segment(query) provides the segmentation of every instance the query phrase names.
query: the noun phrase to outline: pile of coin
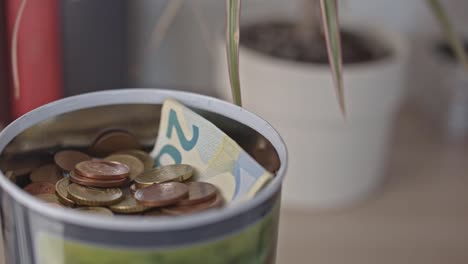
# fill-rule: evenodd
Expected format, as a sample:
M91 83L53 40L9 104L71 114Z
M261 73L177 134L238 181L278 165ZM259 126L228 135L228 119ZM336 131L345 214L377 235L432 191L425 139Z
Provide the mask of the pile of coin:
M73 208L82 212L105 215L122 214L165 215L185 215L222 207L224 203L222 196L216 186L208 183L193 181L192 177L194 170L190 165L182 164L165 166L154 168L152 157L140 148L136 139L128 131L112 129L99 134L87 153L76 150L61 150L54 153L53 158L54 163L48 163L33 169L29 175L29 183L22 189L32 195L53 206ZM11 180L15 180L15 171L10 171L6 174Z

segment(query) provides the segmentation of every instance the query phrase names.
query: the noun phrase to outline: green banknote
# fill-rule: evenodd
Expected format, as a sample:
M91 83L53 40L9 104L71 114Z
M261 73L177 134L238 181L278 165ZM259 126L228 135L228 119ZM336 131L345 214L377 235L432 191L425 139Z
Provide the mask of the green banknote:
M155 146L151 154L157 166L172 164L191 164L195 169L195 179L217 185L226 201L234 203L250 199L274 176L260 165L233 140L213 124L199 115L173 99L167 99L163 105L158 138Z

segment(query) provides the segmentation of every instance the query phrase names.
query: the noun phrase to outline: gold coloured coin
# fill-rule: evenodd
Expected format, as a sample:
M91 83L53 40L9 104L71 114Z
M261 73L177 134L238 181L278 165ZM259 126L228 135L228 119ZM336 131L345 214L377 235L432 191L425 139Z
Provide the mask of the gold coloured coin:
M96 206L105 206L115 204L120 201L124 198L122 191L118 188L96 188L83 186L73 183L68 186L68 197L72 200L79 205Z
M125 154L133 156L137 158L141 161L142 161L144 165L145 171L148 170L152 169L154 166L154 159L147 153L141 150L133 149L131 150L126 150L117 152L116 154Z
M74 207L75 206L75 202L69 198L68 197L68 186L71 184L68 178L63 178L57 182L55 188L55 192L59 201L63 204L70 207Z
M126 214L141 213L151 208L145 206L144 205L137 202L133 195L126 195L124 199L118 203L110 206L109 207L113 212Z
M52 202L50 203L57 202L58 202L57 198L55 194L38 194L40 195L36 195L35 197L43 201L48 202Z
M79 207L74 209L74 210L79 211L85 213L96 215L113 216L113 212L110 210L106 208L102 207Z
M48 164L40 167L32 171L30 178L31 182L48 182L54 184L58 181L63 178L63 177L62 173L57 165L53 164Z
M130 170L129 175L130 180L133 180L142 173L145 169L143 162L141 161L137 158L131 155L123 154L117 154L109 156L104 160L108 161L112 161L121 163L128 166Z
M56 195L54 194L40 194L36 196L35 197L47 203L52 205L53 203L55 206L60 205L58 206L63 207L61 203L59 201Z
M193 167L189 165L183 164L176 164L174 165L170 165L164 166L147 171L146 171L139 176L134 179L137 188L142 188L147 187L157 183L163 183L170 182L174 181L179 182L185 181L190 178L193 174Z

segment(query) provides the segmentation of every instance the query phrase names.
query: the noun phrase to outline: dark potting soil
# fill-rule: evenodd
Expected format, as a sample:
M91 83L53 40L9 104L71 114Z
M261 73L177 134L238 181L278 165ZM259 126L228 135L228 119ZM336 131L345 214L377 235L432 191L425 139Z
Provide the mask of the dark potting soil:
M266 23L251 24L241 29L241 45L273 57L294 61L319 64L328 64L328 55L324 37L320 34L314 39L305 40L298 34L297 27L294 23L282 22L270 22ZM360 63L378 60L387 56L391 53L380 45L354 33L346 31L342 31L341 39L342 43L343 63L346 64Z
M445 42L441 42L436 45L435 50L438 54L442 55L443 58L449 61L450 61L454 62L456 59L455 55L453 51L453 50L449 44ZM468 52L468 42L464 41L463 45L464 45L465 52Z

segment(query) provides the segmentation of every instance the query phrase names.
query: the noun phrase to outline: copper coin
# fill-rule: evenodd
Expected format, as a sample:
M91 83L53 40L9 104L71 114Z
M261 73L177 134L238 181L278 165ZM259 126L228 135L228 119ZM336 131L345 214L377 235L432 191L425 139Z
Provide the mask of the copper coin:
M78 163L75 168L75 173L81 176L94 179L103 180L114 180L123 179L128 177L130 172L130 168L126 165L118 162L99 160L92 160L90 161L86 161Z
M176 182L171 182L169 183L155 184L145 188L138 190L135 194L135 199L139 202L146 206L153 207L160 207L169 205L174 204L178 202L188 196L188 186L182 183Z
M63 170L66 171L72 171L78 163L89 160L92 158L88 155L79 151L67 150L63 150L65 151L60 151L55 154L54 159L55 163Z
M251 146L249 153L260 165L270 172L274 174L279 170L281 163L279 157L272 144L262 136L258 136L254 144L250 144Z
M32 195L36 196L42 194L54 194L55 192L55 185L51 183L47 182L39 182L35 183L32 183L28 185L24 188L24 192L25 191Z
M141 161L137 158L133 156L125 154L113 154L104 159L107 161L112 161L121 163L128 166L130 170L129 175L129 177L132 181L134 179L141 174L145 170L143 162Z
M218 192L215 197L210 200L206 201L205 202L193 205L184 205L186 206L175 205L167 207L161 208L161 211L169 215L184 215L196 213L208 210L222 207L224 204L224 200L221 194Z
M60 169L57 165L53 164L49 164L40 167L32 171L31 175L30 176L30 180L33 182L49 182L54 184L58 181L63 178L63 175Z
M189 187L189 193L187 198L183 200L180 201L177 205L183 206L186 205L191 205L201 203L209 200L215 197L218 191L216 187L216 186L213 185L209 183L203 182L189 182L185 184Z
M106 156L119 151L131 149L140 149L141 147L138 141L130 132L123 130L110 130L112 131L105 132L97 137L93 143L92 147L90 148L90 152L91 152L98 156Z
M140 150L134 149L136 150L125 150L117 152L116 154L125 154L133 156L137 158L141 161L142 161L144 165L145 171L148 170L152 169L154 166L154 159L147 153L141 150Z
M124 185L128 183L128 179L126 178L114 180L101 180L84 177L78 174L77 175L75 171L71 171L73 172L70 172L70 178L69 176L70 181L81 185L92 187L100 187L104 188L111 187L119 187Z

